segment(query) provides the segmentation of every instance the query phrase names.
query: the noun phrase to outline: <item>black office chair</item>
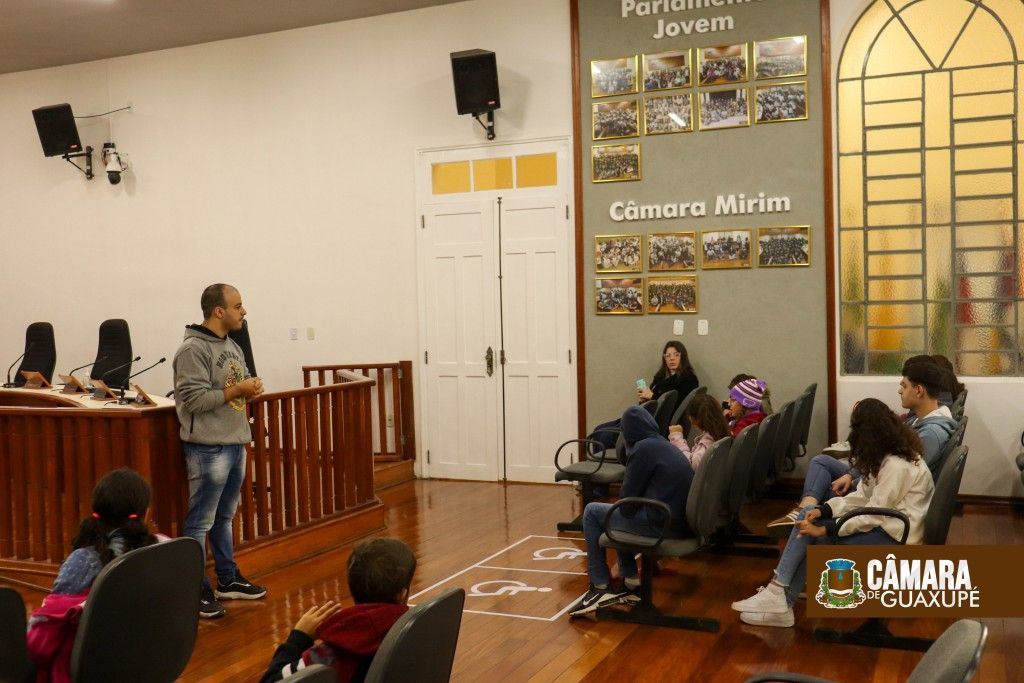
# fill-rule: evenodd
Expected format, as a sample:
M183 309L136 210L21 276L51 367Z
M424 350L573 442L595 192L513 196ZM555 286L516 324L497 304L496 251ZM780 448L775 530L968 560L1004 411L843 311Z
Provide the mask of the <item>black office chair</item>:
M806 388L801 396L803 400L801 404L801 408L798 414L799 433L798 450L795 457L804 457L807 453L806 449L809 438L809 431L813 416L813 410L817 387L817 383L813 383Z
M714 536L714 545L710 550L717 554L756 557L778 557L777 539L753 534L741 521L740 516L743 502L748 491L757 449L759 431L766 420L775 416L770 416L760 423L747 426L735 437L728 457L726 484L723 491L722 509ZM749 547L753 544L772 547Z
M28 656L26 640L26 611L24 602L20 594L11 588L0 587L0 681L20 683L26 679L30 669L30 661Z
M131 373L133 355L129 327L127 321L123 319L107 319L100 324L96 359L89 376L96 381L101 379L111 387L120 387L127 379ZM115 370L108 377L104 379L105 373Z
M987 638L987 628L984 624L972 620L962 619L952 624L928 649L906 680L906 683L967 683L973 679L978 668ZM787 672L772 672L749 677L745 683L831 683L827 679Z
M71 679L77 682L103 681L107 683L169 683L177 679L185 669L193 651L197 633L198 609L203 568L203 555L199 544L193 538L179 538L128 552L112 560L100 573L93 585L83 611L71 655Z
M945 545L969 448L962 445L955 448L943 465L940 475L936 482L931 502L924 519L923 543L927 545ZM814 630L816 639L827 642L906 650L927 651L935 641L925 638L894 636L881 618L869 618L859 627L851 631L820 628ZM905 543L909 532L909 520L903 513L883 508L858 508L843 515L837 520L836 533L850 519L863 515L880 515L898 518L903 524L904 529L900 543Z
M415 606L395 622L382 642L366 674L365 683L391 683L397 681L416 681L420 683L446 683L450 679L461 623L462 611L465 599L465 591L461 588L451 588L429 602Z
M777 412L768 416L760 422L757 443L747 493L747 500L753 502L759 502L772 483L771 473L774 462L775 445L782 415Z
M965 412L965 408L968 392L966 388L961 391L950 407L950 410L954 419L960 422Z
M25 353L20 365L12 379L12 383L17 387L23 387L26 381L21 371L33 371L38 372L46 378L47 382L51 383L56 363L56 350L53 325L48 322L34 322L26 328Z
M622 498L609 509L604 521L604 531L599 540L601 547L642 555L639 593L641 601L628 610L607 607L598 609L595 613L597 620L608 619L625 622L709 632L719 631L719 620L706 617L664 615L652 602L654 568L661 557L682 557L696 552L707 543L716 526L727 475L728 455L733 438L727 437L715 442L708 450L692 481L686 505L686 519L688 527L696 536L682 539L664 538L670 521L670 509L661 501L645 498ZM648 520L661 520L661 528L652 528L650 536L615 530L608 525L614 511L621 506L643 506L648 508Z
M258 376L255 365L249 331L248 320L243 319L241 328L238 330L232 330L228 332L228 337L237 343L243 352L244 360L249 373L253 376Z
M800 397L783 405L779 410L780 420L773 450L773 457L769 477L772 484L779 480L783 474L787 471L788 463L792 461L792 452L794 441L794 436L798 434L800 427L797 423L798 402Z

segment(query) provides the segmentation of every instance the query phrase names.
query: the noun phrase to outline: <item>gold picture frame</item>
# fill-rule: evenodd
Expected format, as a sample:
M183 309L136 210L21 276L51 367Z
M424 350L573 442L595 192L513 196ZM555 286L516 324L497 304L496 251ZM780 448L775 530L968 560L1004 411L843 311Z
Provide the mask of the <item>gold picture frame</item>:
M716 229L702 232L700 237L701 269L705 270L716 269L731 269L750 268L752 264L751 252L751 229Z
M637 55L626 57L591 61L591 97L596 98L628 94L638 93L637 63Z
M755 80L759 80L805 76L807 72L807 35L775 38L768 40L754 42L752 50L753 72Z
M746 127L750 125L750 110L748 88L741 88L712 91L700 91L699 96L699 130L717 130L740 127ZM734 102L743 102L735 106Z
M592 103L592 140L600 140L635 137L639 136L640 108L638 100L616 100L596 102Z
M698 76L698 85L703 86L742 83L749 80L749 73L747 55L747 42L734 44L697 48L700 64Z
M656 135L689 132L693 132L693 108L692 93L686 92L677 94L645 98L644 105L644 135Z
M641 177L641 152L639 143L613 145L592 145L592 183L607 182L639 181Z
M671 276L649 277L645 297L645 313L650 314L698 314L698 279L697 274Z
M807 81L794 81L790 82L761 85L756 86L755 105L755 123L759 124L790 121L808 120Z
M595 278L595 294L594 299L596 314L601 315L642 315L644 311L645 292L643 276L617 279L601 278Z
M668 90L693 86L694 72L692 65L692 51L688 48L682 50L676 50L642 54L643 78L643 91L648 92Z
M650 272L692 271L696 270L697 257L696 252L696 232L691 231L650 233L647 239L647 267Z
M640 273L643 269L643 239L640 233L634 234L610 235L595 235L595 244L594 257L595 273Z
M758 228L757 252L759 268L776 267L809 267L811 256L811 234L809 225L798 226L764 227Z

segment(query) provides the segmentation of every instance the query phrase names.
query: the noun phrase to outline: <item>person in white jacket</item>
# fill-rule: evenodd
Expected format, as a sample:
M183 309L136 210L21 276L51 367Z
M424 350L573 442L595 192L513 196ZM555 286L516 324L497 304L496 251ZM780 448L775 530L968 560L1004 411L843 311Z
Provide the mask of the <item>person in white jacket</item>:
M902 422L885 404L876 399L864 399L857 404L851 417L850 433L851 461L862 474L862 481L857 490L843 497L834 498L819 506L809 505L802 509L775 571L775 578L749 598L731 604L744 623L767 626L788 627L794 625L793 606L805 583L806 573L806 552L808 544L863 545L896 544L902 533L902 521L889 517L868 515L853 518L840 529L836 529L835 518L855 508L870 507L894 509L906 515L910 521L908 543L921 544L923 536L923 523L934 489L931 473L921 457L922 445L916 433Z

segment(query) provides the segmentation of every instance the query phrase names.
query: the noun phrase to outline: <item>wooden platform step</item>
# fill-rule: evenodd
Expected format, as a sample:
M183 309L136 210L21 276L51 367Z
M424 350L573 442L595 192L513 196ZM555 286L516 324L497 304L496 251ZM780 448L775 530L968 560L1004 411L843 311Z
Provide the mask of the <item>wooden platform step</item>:
M414 460L401 460L393 462L377 462L374 466L374 488L376 492L404 482L415 480L414 467Z

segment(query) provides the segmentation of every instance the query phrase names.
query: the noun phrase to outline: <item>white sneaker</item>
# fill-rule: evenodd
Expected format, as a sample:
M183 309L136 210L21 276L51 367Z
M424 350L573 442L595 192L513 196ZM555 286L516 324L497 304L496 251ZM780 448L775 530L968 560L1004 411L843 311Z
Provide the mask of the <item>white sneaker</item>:
M774 584L763 587L759 587L754 595L744 600L733 602L731 608L736 611L743 613L750 612L762 612L774 614L782 614L787 611L791 611L787 603L785 593L783 588Z
M849 441L842 441L830 445L822 451L825 454L832 455L838 457L845 457L850 453L852 449Z
M783 627L793 627L795 623L794 613L790 607L783 613L747 612L741 613L740 618L743 623L758 626Z

